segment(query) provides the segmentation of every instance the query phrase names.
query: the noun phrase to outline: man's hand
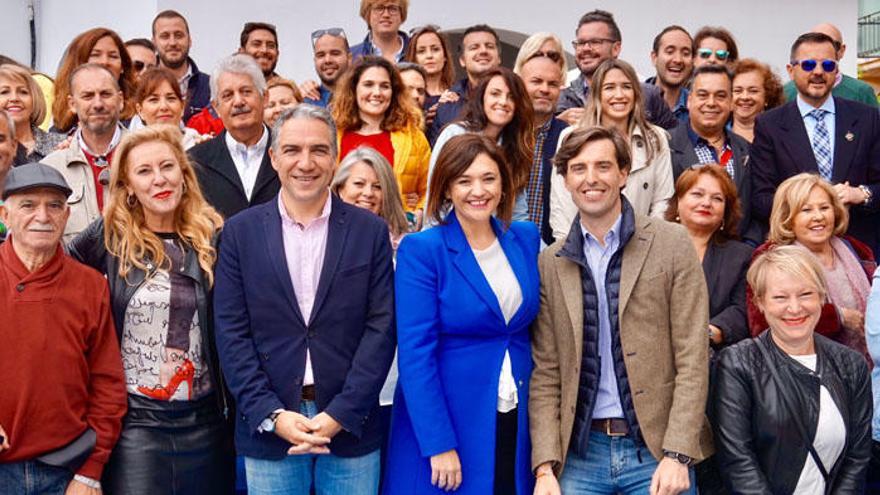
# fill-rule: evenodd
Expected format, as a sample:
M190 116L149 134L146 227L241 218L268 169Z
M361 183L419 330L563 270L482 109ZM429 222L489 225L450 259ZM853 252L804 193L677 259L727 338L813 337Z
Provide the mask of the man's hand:
M574 107L566 110L560 113L557 117L558 118L573 126L577 124L581 120L585 114L585 109L581 107Z
M312 433L319 436L331 439L342 430L342 425L325 412L321 412L311 419L312 427Z
M848 181L841 184L836 184L833 186L838 197L845 205L856 204L860 204L864 203L866 196L864 192L857 187L850 186Z
M314 100L320 100L320 95L319 84L312 80L306 80L299 84L298 87L304 98L308 98Z
M534 491L534 495L561 495L561 489L557 479L553 472L551 462L540 465L536 472L537 477Z
M330 441L329 437L319 435L314 432L316 428L311 420L304 416L298 413L290 411L283 411L278 415L275 425L275 434L294 445L288 450L288 455L307 454L322 454L329 453L329 449L327 445Z
M664 457L660 462L652 478L650 490L650 495L676 495L686 490L690 487L690 483L688 466L679 462L675 459Z
M432 472L431 477L431 484L442 490L449 491L453 491L458 489L462 482L462 472L460 460L455 449L454 449L430 457L430 463Z
M102 495L102 490L90 487L74 479L72 479L67 486L65 491L65 495Z
M1 424L0 426L0 437L2 437L2 440L0 440L0 452L2 452L10 448L9 440L8 436L2 426Z

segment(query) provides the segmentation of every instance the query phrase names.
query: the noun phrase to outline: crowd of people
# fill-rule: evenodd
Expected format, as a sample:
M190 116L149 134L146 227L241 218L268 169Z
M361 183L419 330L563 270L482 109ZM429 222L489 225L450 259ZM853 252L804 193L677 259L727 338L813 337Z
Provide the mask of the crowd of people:
M501 65L499 34L486 23L467 27L456 50L437 25L403 31L409 0L360 0L367 36L354 46L340 27L319 28L310 35L316 80L294 83L275 72L280 50L274 24L246 22L238 50L202 72L189 54L192 42L187 18L173 10L160 11L152 21L152 37L125 41L110 28L93 28L72 39L53 78L3 57L0 65L0 312L7 323L0 328L0 492L22 494L225 494L235 492L238 458L249 494L388 495L447 493L486 495L761 493L806 495L880 493L880 366L880 284L875 261L880 249L880 110L872 87L839 71L847 47L835 25L818 24L791 41L786 84L765 63L740 53L732 32L707 26L693 34L677 24L660 29L649 52L656 74L644 81L620 55L622 35L612 13L595 9L580 17L571 42L579 75L570 82L564 42L555 33L536 32L522 43L512 69Z

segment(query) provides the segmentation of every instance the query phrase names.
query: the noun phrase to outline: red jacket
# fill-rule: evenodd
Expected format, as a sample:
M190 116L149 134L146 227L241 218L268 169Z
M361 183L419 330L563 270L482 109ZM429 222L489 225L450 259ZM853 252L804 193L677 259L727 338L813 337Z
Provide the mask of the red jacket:
M126 409L127 399L120 354L110 309L109 292L106 280L94 270L78 263L65 254L60 246L52 260L31 274L13 251L14 233L12 239L0 245L0 313L3 323L0 327L0 376L3 380L0 396L0 422L8 437L10 449L0 453L0 463L29 460L65 446L90 427L98 434L95 448L78 473L98 480L121 430L121 421Z
M816 332L834 340L841 330L841 319L836 307L829 302L823 305L820 319L816 327ZM869 283L872 279L876 266L872 250L865 244L848 235L843 235L839 237L849 244L865 270ZM747 308L749 328L752 336L756 336L769 327L766 320L753 301L754 295L750 286L747 286ZM769 241L756 248L752 256L752 261L776 244Z
M213 109L213 107L209 105L193 116L186 122L186 126L195 130L201 134L217 136L225 129L223 122Z

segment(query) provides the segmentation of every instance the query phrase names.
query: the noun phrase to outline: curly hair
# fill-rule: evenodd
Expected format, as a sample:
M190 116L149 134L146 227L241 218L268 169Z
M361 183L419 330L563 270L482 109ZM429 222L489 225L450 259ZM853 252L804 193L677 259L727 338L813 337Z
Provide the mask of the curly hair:
M465 106L463 116L463 125L469 132L482 132L489 124L484 105L484 99L489 83L496 77L501 77L510 92L514 105L514 112L512 120L501 131L499 136L502 150L511 172L517 192L525 187L528 181L535 146L534 115L532 104L521 78L505 67L498 67L487 71L481 78Z
M180 167L183 179L183 192L175 212L174 225L175 232L187 247L195 250L199 265L206 275L209 286L213 285L213 266L218 254L212 240L222 227L223 219L204 199L193 167L182 147L180 128L172 125L153 125L127 134L116 148L110 170L110 185L109 200L104 209L103 216L105 225L104 242L108 252L120 260L119 274L123 279L135 268L145 271L148 277L152 275L147 266L148 262L162 269L170 269L170 259L166 256L162 240L147 228L143 207L138 201L130 199L127 190L131 151L139 145L154 142L165 143L171 150Z
M135 112L134 96L137 86L136 76L132 66L132 62L123 41L116 32L107 28L99 27L84 32L77 36L68 46L55 79L54 100L52 107L53 125L62 132L67 132L76 124L77 116L69 109L68 98L70 94L70 76L76 68L88 62L91 52L98 41L105 37L111 37L119 52L122 68L118 82L120 89L123 94L124 106L119 119L128 119L134 116Z
M449 41L445 34L441 33L437 26L429 25L417 28L411 32L411 36L406 53L404 57L404 61L417 64L417 49L418 39L422 36L428 34L433 34L437 36L440 42L443 51L444 63L443 67L440 73L440 84L445 89L450 88L454 82L454 61L453 54L450 49Z
M764 111L775 108L785 103L785 97L782 83L779 77L772 71L768 65L754 59L746 58L736 62L733 69L733 80L738 75L751 72L756 72L762 77L765 94L765 106Z
M366 56L360 60L342 76L334 92L332 110L332 115L340 132L357 131L363 124L360 114L356 96L357 86L367 69L375 67L384 69L388 74L390 79L392 92L390 103L381 124L382 131L394 132L409 128L421 128L421 112L404 94L405 89L402 80L396 67L382 57Z

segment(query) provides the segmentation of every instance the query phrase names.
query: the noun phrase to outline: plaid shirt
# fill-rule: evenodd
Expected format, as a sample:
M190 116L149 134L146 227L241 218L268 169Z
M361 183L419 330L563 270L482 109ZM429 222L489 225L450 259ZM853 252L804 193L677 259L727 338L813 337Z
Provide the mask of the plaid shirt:
M529 220L536 224L540 230L542 224L543 214L545 205L543 199L544 194L543 165L543 148L552 122L552 118L537 129L532 165L526 190L527 198Z
M700 164L705 164L716 163L723 166L731 179L735 181L735 171L733 157L733 151L725 132L725 141L722 152L720 157L718 156L715 148L709 144L707 140L697 135L689 125L688 132L690 137Z

